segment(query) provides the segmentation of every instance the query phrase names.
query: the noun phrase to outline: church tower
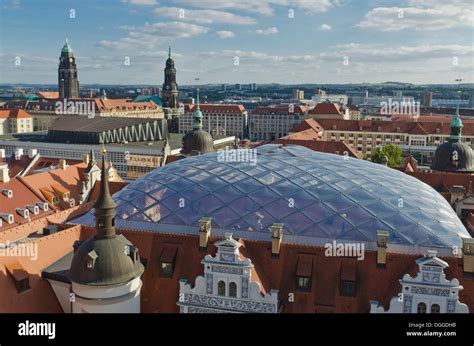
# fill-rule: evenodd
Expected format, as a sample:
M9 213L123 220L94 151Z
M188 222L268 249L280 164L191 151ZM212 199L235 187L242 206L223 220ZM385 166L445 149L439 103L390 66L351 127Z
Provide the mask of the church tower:
M174 61L171 57L171 45L169 48L169 54L164 71L164 82L162 90L163 107L165 107L174 109L178 108L178 86L176 82L176 71Z
M63 47L61 52L60 61L58 69L58 79L59 97L60 99L77 98L79 97L79 83L77 73L77 69L74 56L74 53L66 38L66 42Z
M116 234L115 223L115 214L116 204L110 195L108 179L108 173L105 166L105 149L103 153L99 196L95 204L96 232L95 236L84 241L77 241L74 245L74 253L69 274L72 285L72 313L140 313L140 292L142 285L141 276L144 271L144 267L141 263L137 248L122 235Z

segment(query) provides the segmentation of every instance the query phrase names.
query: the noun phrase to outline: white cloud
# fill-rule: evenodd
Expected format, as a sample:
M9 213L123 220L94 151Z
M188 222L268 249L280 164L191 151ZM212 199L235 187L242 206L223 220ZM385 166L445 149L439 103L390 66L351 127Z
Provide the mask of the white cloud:
M319 26L319 30L322 31L329 31L333 28L329 25L327 24L323 24Z
M474 21L474 10L472 4L472 0L458 0L448 1L430 0L432 1L408 0L409 7L378 7L371 10L365 15L365 19L355 26L365 29L389 32L399 31L408 29L413 30L438 30L447 29L464 26L471 26Z
M451 61L453 57L459 57L468 56L474 53L474 48L469 45L450 44L434 45L429 44L410 46L399 46L395 47L391 46L374 45L366 44L351 43L347 44L334 46L332 53L323 53L319 56L325 61L338 60L346 55L350 60L362 63L391 63L395 62L404 64L409 67L413 61L426 61L433 59L442 58Z
M179 22L172 22L160 23L147 23L142 27L129 31L128 36L115 41L102 40L97 44L101 47L108 49L122 49L151 48L174 39L194 37L208 32L210 28L194 24Z
M222 39L231 38L235 37L235 34L231 31L217 31L216 34Z
M212 10L198 10L184 9L176 7L160 7L153 10L155 15L170 18L177 20L195 22L201 24L206 24L219 23L239 25L246 25L257 24L256 20L250 17L237 15L229 12Z
M275 27L269 27L271 28L263 29L258 29L254 31L255 34L260 35L268 35L277 34L279 32L277 28Z
M158 5L158 2L155 0L122 0L122 2L127 3L129 3L133 5L146 6L151 6Z
M315 13L326 12L335 7L341 5L341 0L175 0L176 3L193 6L198 8L219 10L230 9L234 9L257 13L264 15L273 15L274 13L275 7L285 7L289 9L301 10L307 13Z

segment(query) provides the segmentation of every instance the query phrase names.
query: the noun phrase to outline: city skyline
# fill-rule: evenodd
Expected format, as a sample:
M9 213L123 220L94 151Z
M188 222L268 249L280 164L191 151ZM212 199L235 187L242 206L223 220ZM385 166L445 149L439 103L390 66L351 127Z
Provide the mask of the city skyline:
M464 83L472 83L474 66L472 45L469 41L474 12L469 1L462 0L421 2L417 0L397 1L381 1L311 0L305 1L269 0L254 2L249 1L137 0L117 0L115 5L86 1L80 4L69 1L48 1L48 6L25 0L4 1L2 15L0 83L55 84L60 48L67 37L75 53L81 84L161 84L164 65L170 44L178 72L177 80L180 85L195 84L195 77L203 84L224 83L335 84L396 81L418 84L452 83L455 78L462 78ZM104 16L102 11L108 11L110 15Z

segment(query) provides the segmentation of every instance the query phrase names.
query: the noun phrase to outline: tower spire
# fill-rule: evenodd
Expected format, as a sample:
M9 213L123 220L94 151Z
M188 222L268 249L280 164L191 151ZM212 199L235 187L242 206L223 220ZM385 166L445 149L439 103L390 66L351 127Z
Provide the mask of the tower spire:
M169 58L171 58L171 46L169 43Z
M460 93L461 95L460 89L460 85L461 79L455 79L458 83L458 93L457 104L455 114L451 122L450 127L451 130L450 135L450 140L459 141L460 141L462 137L461 133L463 126L462 121L459 114L459 109Z
M110 238L115 236L115 223L114 225L116 203L113 200L110 194L109 187L108 174L105 167L105 160L106 152L105 147L102 151L102 165L99 197L94 205L95 210L96 228L96 238Z
M202 117L203 117L202 113L200 109L199 88L198 87L197 89L197 93L196 110L195 108L193 119L194 117L194 124L193 128L196 130L198 129L202 129Z

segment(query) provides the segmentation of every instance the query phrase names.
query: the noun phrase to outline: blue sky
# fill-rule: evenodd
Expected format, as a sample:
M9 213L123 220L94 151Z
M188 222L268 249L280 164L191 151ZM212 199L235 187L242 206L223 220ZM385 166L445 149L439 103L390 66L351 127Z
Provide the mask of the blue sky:
M0 83L56 83L58 58L66 37L75 51L80 83L119 84L161 84L168 43L171 43L178 72L178 84L190 84L199 76L201 83L345 83L399 81L417 83L450 83L458 77L467 82L474 82L474 7L472 0L168 0L0 0Z

